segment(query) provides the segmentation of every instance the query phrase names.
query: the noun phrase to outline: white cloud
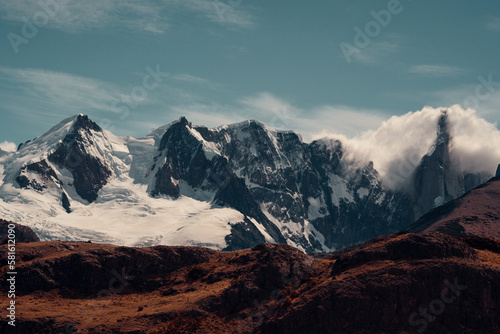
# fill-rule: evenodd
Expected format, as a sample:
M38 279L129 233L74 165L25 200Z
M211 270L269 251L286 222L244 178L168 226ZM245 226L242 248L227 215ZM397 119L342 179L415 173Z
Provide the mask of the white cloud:
M142 31L159 34L164 33L170 27L172 19L172 13L182 10L189 14L198 15L210 21L221 25L247 28L253 26L254 22L252 15L246 11L246 7L238 5L231 6L226 4L220 9L214 5L218 1L192 0L165 0L161 2L150 0L139 1L127 0L86 0L84 1L69 1L56 7L48 7L49 18L47 27L71 33L78 33L89 30L118 27L125 27L132 31ZM35 13L46 12L38 0L18 0L14 1L0 1L0 17L6 20L22 22L24 18L32 19Z
M0 149L4 151L10 152L14 152L17 150L17 146L16 144L12 142L5 141L0 143Z
M342 140L347 150L346 159L357 165L363 165L371 161L384 179L388 186L396 188L405 187L415 169L419 164L421 159L431 148L437 137L437 125L442 110L447 110L452 134L451 148L456 164L462 172L486 173L492 175L500 161L500 132L494 125L479 117L475 110L469 109L465 110L457 105L445 108L438 108L426 107L416 112L410 112L402 116L394 116L383 122L378 129L369 131L350 139L343 136L330 136Z
M490 17L486 23L485 24L485 28L488 30L495 32L500 32L500 17Z
M484 173L492 175L500 161L500 132L495 125L484 119L473 109L464 109L458 105L440 108L426 107L419 111L411 112L401 116L393 116L389 118L380 110L356 109L345 106L322 106L307 110L295 106L283 99L279 98L268 92L264 92L240 99L239 106L212 104L193 104L189 106L180 106L172 108L177 117L183 115L195 124L201 124L211 127L251 119L258 120L273 128L298 131L306 141L327 137L341 140L346 150L345 159L356 166L363 166L372 161L374 166L383 178L387 186L398 188L405 187L410 180L412 174L424 155L429 152L437 137L438 122L442 110L447 110L452 134L451 148L456 165L463 172Z
M469 172L473 172L494 173L500 161L500 132L495 125L478 116L477 111L470 109L465 110L457 106L453 106L450 115L450 124L453 132L452 147L459 164L464 171Z
M210 127L252 119L258 120L273 128L284 130L297 130L307 142L317 137L335 133L341 133L351 137L359 134L369 129L376 129L384 119L383 112L376 110L358 110L344 106L322 106L307 110L296 107L290 103L266 91L255 95L241 98L236 105L202 104L178 105L171 109L177 117L183 115L195 124L202 124Z
M439 65L415 65L410 68L409 72L415 74L438 77L445 77L454 76L465 72L464 70L456 67L447 66Z

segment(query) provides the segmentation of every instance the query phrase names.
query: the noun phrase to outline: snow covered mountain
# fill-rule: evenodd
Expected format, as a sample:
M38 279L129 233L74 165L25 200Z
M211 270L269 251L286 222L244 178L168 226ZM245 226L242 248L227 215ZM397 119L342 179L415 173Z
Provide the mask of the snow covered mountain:
M309 252L333 250L402 229L434 207L459 196L492 176L458 172L451 162L450 132L445 111L436 125L436 140L411 177L411 186L405 190L396 190L386 185L372 163L353 165L345 156L345 147L341 141L326 138L307 143L294 131L278 131L254 120L210 129L202 126L194 126L183 117L151 132L143 138L118 137L102 129L85 115L78 115L63 121L38 138L20 145L16 153L0 153L0 217L30 226L43 240L54 239L86 240L136 246L163 244L168 245L196 245L228 250L247 248L263 242L287 243Z

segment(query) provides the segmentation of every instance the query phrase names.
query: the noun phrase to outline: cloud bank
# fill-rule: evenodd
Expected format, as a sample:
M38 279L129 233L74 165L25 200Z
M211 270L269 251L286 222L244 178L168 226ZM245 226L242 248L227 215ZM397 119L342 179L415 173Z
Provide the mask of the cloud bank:
M450 150L454 164L458 167L460 172L469 173L482 173L492 176L500 162L500 132L494 124L490 123L478 116L476 111L471 109L464 109L458 105L445 108L438 108L426 107L419 111L408 113L402 116L394 116L387 120L376 130L371 130L353 138L348 138L342 135L329 135L329 137L340 140L346 148L346 160L357 165L364 165L371 161L389 187L398 189L404 187L419 164L422 157L429 152L437 138L437 125L442 110L447 110L451 136Z
M0 149L4 151L11 152L15 152L17 148L17 145L14 143L6 141L0 143Z

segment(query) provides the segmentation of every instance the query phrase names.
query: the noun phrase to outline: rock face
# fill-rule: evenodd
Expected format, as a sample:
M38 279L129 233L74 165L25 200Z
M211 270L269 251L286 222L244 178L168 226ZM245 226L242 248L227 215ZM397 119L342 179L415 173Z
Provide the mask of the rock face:
M423 157L412 178L414 186L409 192L394 191L384 186L381 178L371 163L359 168L351 168L343 159L344 150L341 141L322 139L306 145L295 132L274 130L257 121L249 121L233 125L210 129L193 125L183 118L169 128L162 138L154 166L155 184L149 191L154 195L163 194L176 197L196 190L213 195L206 195L214 204L232 207L262 223L275 241L286 239L308 251L342 248L387 233L397 231L418 218L424 213L461 195L472 187L485 181L484 176L460 173L453 164L450 154L450 132L447 113L443 112L437 126L437 140L427 155ZM279 230L275 230L269 220L278 222ZM291 231L298 228L303 232L295 233Z
M48 157L49 161L55 164L60 168L64 168L71 172L74 180L73 184L78 195L90 203L96 199L99 191L107 182L112 173L109 167L102 161L88 152L94 148L93 136L95 132L102 132L102 129L95 123L88 119L87 115L79 115L73 125L72 129L65 137L54 152Z
M90 203L96 200L98 192L107 182L112 173L108 164L91 153L97 149L94 142L96 133L102 134L102 129L85 115L77 115L71 124L71 128L67 132L58 142L53 152L48 152L42 160L27 164L21 167L15 180L21 188L35 190L39 192L46 190L58 196L66 212L71 213L71 201L63 182L59 179L53 167L56 166L60 169L68 171L72 175L71 185L80 197ZM20 145L19 149L26 147L29 142Z
M488 259L491 253L498 260L498 254L472 248L466 242L443 235L403 235L379 238L345 254L340 255L331 267L328 283L311 284L309 289L300 290L298 300L274 314L260 329L259 333L411 333L428 331L434 333L468 332L473 333L499 332L500 326L498 304L500 300L498 284L490 285L500 274L499 267L495 264L492 271L483 272L482 263L490 263ZM490 240L473 239L488 245ZM464 260L463 264L455 259Z
M333 249L359 242L389 231L394 231L412 221L412 215L408 210L411 204L409 196L395 193L383 187L377 172L371 163L361 169L353 171L347 168L342 161L343 151L341 142L321 139L310 144L303 143L299 135L290 131L275 131L256 121L249 121L233 125L212 129L194 126L182 117L178 122L173 124L162 137L152 173L156 179L149 191L154 195L162 194L176 197L196 189L204 194L215 205L233 207L264 225L266 232L277 242L288 240L308 251ZM280 224L270 223L277 220ZM299 229L299 233L292 231Z
M437 231L448 234L459 236L473 236L494 238L500 241L500 177L495 177L486 183L472 190L463 196L429 212L407 228L406 231L413 232L430 232Z
M443 111L438 123L437 139L436 142L429 152L423 157L420 164L415 172L414 179L414 203L415 217L418 218L430 210L462 195L476 186L486 181L483 175L467 173L463 174L453 162L450 151L451 135L447 112Z
M22 305L23 316L17 320L16 333L56 333L68 331L68 326L78 333L279 333L410 333L426 331L430 333L496 333L500 331L500 243L493 240L473 237L461 238L439 234L422 234L400 233L377 238L351 249L317 256L309 255L287 245L263 244L247 250L232 252L220 252L198 247L165 247L133 248L78 242L49 242L22 244L17 248L16 304ZM6 317L0 320L0 332L9 333ZM4 257L0 261L0 273L7 271L6 261ZM1 280L0 291L7 289L7 281ZM1 299L0 307L6 307L7 299Z
M28 227L1 219L0 220L0 242L3 242L8 236L8 232L9 228L7 227L11 224L14 224L15 228L14 227L15 233L15 239L16 243L31 242L36 242L40 241L37 235Z
M21 157L6 168L6 175L14 175L14 185L40 194L49 194L57 199L57 205L71 215L75 205L98 203L104 186L112 182L112 187L106 189L104 197L116 199L117 205L133 192L131 184L142 184L152 198L167 198L172 201L187 197L207 203L213 208L232 208L243 215L238 222L231 221L230 233L224 235L227 250L244 249L263 242L287 243L309 252L334 250L365 241L377 236L401 230L430 210L455 198L485 181L484 175L464 174L455 166L450 144L452 133L445 110L436 125L436 143L422 159L411 178L409 190L395 190L387 187L372 162L356 165L344 158L346 150L341 141L323 138L306 144L296 132L274 130L257 121L247 121L211 129L193 125L184 117L152 132L151 136L140 139L119 138L103 130L85 115L78 115L59 125L41 137L19 146ZM126 205L144 204L146 211L153 212L142 194ZM205 245L203 239L197 244Z

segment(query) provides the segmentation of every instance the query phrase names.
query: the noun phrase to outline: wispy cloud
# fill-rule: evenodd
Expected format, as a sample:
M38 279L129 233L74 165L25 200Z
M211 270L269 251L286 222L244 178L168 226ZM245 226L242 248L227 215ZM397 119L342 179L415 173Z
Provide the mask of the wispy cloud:
M94 79L74 75L66 73L50 71L38 69L15 69L0 67L0 72L4 76L1 80L13 85L19 85L18 94L23 94L24 99L31 99L36 102L38 106L57 106L76 113L83 111L93 110L104 111L113 111L111 105L117 98L121 92L119 88L109 83Z
M131 0L88 0L84 1L70 1L60 5L56 0L57 7L50 7L48 27L72 33L79 33L90 30L118 27L127 28L131 31L143 31L156 34L165 33L172 24L172 12L184 11L188 14L194 14L221 25L247 28L254 25L254 18L243 5L239 6L224 5L223 10L217 10L212 1L204 0L165 0L161 2L150 0L145 0L140 2ZM18 0L14 1L0 1L0 17L5 20L21 22L26 18L31 18L36 13L45 11L38 0Z
M155 33L162 33L166 31L169 26L167 19L162 15L162 8L153 2L149 1L139 3L134 1L126 0L122 1L118 0L87 0L85 1L69 1L64 4L60 4L56 1L57 6L50 9L50 17L47 27L73 33L78 33L84 31L118 26L122 27L126 27L131 30L140 30ZM17 1L5 1L0 3L1 17L6 20L22 22L24 18L31 18L36 13L45 11L38 0L19 0Z
M229 1L213 0L170 0L167 2L178 3L182 3L182 5L203 16L213 22L225 25L231 25L237 27L242 27L249 28L255 25L255 18L248 12L243 4L244 0Z
M155 90L148 91L147 95L138 100L133 97L133 91L143 83L143 78L139 76L136 87L125 85L121 86L100 80L67 73L51 71L40 69L23 69L0 67L0 108L9 112L14 117L22 118L31 123L51 124L65 117L80 113L89 114L97 123L102 122L101 126L118 134L142 135L151 128L144 128L137 124L145 118L160 124L166 119L159 119L160 115L171 115L175 112L175 106L191 106L196 113L202 114L209 118L214 118L215 110L209 113L206 106L199 102L206 100L205 95L220 92L223 86L204 78L184 73L166 76Z
M388 41L376 41L371 43L367 48L361 49L359 53L354 53L351 58L355 61L366 64L375 64L381 62L389 56L399 52L401 50L399 42L393 40Z
M284 130L294 130L299 132L307 141L336 133L351 137L370 129L376 129L386 117L383 112L378 110L358 109L342 106L321 106L308 110L297 107L287 101L267 92L262 92L255 95L242 98L234 104L229 105L211 104L196 104L175 106L171 109L177 117L183 115L195 123L210 126L216 126L251 119L258 120L273 128Z
M422 75L426 76L441 77L446 77L455 76L463 73L467 71L460 68L450 66L438 65L414 65L409 70L410 73Z
M17 147L16 143L5 141L0 143L0 149L4 151L11 152L12 152L16 151Z
M462 106L464 108L471 108L476 110L480 116L491 122L500 124L500 82L495 77L492 84L487 86L483 84L489 81L485 75L482 80L478 79L477 83L462 85L434 92L430 102L437 106L444 106L457 104Z
M485 24L485 28L492 31L500 33L500 17L490 17Z
M179 81L185 82L191 84L202 86L213 90L217 90L221 88L223 86L222 85L216 82L189 74L184 73L182 74L178 74L172 75L172 79Z

